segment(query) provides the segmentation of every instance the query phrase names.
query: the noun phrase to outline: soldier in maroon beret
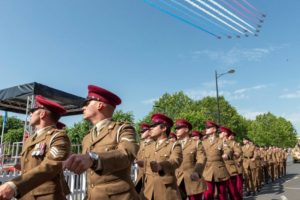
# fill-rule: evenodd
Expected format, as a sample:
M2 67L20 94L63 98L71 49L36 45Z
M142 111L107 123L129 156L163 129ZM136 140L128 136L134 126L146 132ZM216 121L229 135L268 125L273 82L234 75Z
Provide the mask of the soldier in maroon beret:
M66 130L58 130L56 126L59 119L66 111L63 106L53 101L40 96L36 96L34 106L30 112L30 120L29 124L35 129L34 134L27 139L24 144L21 156L21 175L0 186L0 199L10 199L13 197L20 198L24 200L35 199L45 199L49 200L66 199L66 195L69 194L69 189L63 175L62 161L63 161L69 156L70 150L70 141L65 131Z
M145 199L164 200L175 200L181 199L179 190L176 183L175 169L179 167L182 161L182 152L180 144L176 142L169 141L168 136L173 125L173 121L168 116L159 113L152 115L151 120L152 122L150 130L151 137L156 141L145 147L145 155L147 155L144 160L145 166L145 173L146 175L145 180L148 180L145 182L144 195L143 193Z
M202 193L207 189L206 186L205 181L201 178L205 163L205 156L201 142L198 140L194 140L190 138L190 133L192 129L191 123L184 119L177 119L175 124L176 134L180 143L182 147L183 157L183 161L180 167L176 171L177 184L181 191L182 199L197 200L202 200Z
M236 200L241 200L242 198L243 197L239 195L237 188L237 182L238 170L236 166L235 159L236 158L240 156L241 152L240 150L235 147L235 143L231 140L228 139L231 134L232 136L232 131L228 128L224 126L220 126L219 129L219 136L222 140L223 138L223 143L225 147L225 152L228 156L228 158L224 160L227 170L229 173L230 177L228 181L228 191L231 198L231 199Z
M141 138L140 143L139 150L136 159L136 164L139 166L137 178L135 184L136 191L140 194L142 193L144 187L144 183L145 171L144 165L145 151L145 147L150 144L154 140L151 138L150 131L150 125L145 123L141 123L140 128L141 131L140 132L141 136L139 137Z
M113 121L112 118L114 111L117 105L121 104L121 99L115 94L103 88L93 85L88 85L88 93L83 109L82 107L84 119L90 121L94 126L84 138L82 142L82 146L83 150L82 154L74 154L69 157L64 166L71 171L80 174L87 170L87 195L85 199L90 200L107 200L112 198L118 200L126 200L137 199L139 198L131 178L131 166L135 159L138 150L138 146L136 142L136 132L134 128L130 123L118 122Z
M218 199L223 200L228 200L228 194L226 189L227 187L227 181L230 177L228 172L226 168L224 160L228 159L228 155L225 152L225 147L222 139L217 137L217 131L219 126L215 122L211 121L207 121L205 125L207 138L202 142L207 159L205 168L203 172L203 176L208 186L208 190L204 192L203 197L204 195L204 200L209 200L214 199L215 187L217 187L217 191Z
M242 154L242 150L241 146L235 139L236 133L232 131L231 132L228 136L228 140L232 143L234 150L234 159L238 173L236 183L237 190L239 195L242 200L243 197L243 165L242 160L243 162Z

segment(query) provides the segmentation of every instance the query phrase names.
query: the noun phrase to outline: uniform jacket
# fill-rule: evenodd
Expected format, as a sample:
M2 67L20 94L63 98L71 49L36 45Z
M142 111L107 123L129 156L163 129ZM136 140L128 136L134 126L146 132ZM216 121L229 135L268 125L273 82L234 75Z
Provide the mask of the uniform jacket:
M177 184L179 187L183 180L184 182L185 188L187 195L192 195L201 193L205 191L206 189L206 184L202 177L203 170L205 165L206 159L201 142L202 141L196 141L192 139L188 139L186 143L182 148L183 157L183 161L179 168L176 170ZM200 179L196 181L192 181L190 177L193 172L195 172L199 175Z
M110 199L131 200L139 199L135 190L134 185L131 179L131 166L136 156L138 150L138 146L136 143L136 135L134 127L127 123L121 123L108 120L107 124L100 130L98 132L96 136L92 135L95 134L93 129L85 136L82 143L83 147L83 154L91 151L92 152L98 153L101 164L101 169L96 171L92 169L87 169L87 194L85 199L92 200L106 200Z
M225 166L224 160L223 160L222 156L224 152L224 148L223 140L219 138L215 138L211 143L209 136L208 138L202 141L207 160L204 170L203 174L204 180L209 181L215 182L219 182L226 181L230 177L228 172Z
M256 147L255 146L251 144L247 144L242 147L243 155L243 167L245 170L249 168L250 166L250 169L255 169L256 167L256 163L251 159L256 159L256 150L255 152Z
M239 143L235 141L232 141L234 153L238 154L240 156L236 157L234 155L234 159L238 173L238 174L242 174L243 172L243 156L242 149Z
M136 189L138 193L141 192L142 188L143 188L144 182L145 168L143 167L139 167L138 169L138 173L137 178L135 184ZM145 148L147 145L151 144L152 140L150 141L141 141L140 143L139 150L137 155L136 160L144 160ZM146 163L143 164L146 165Z
M13 183L17 186L18 196L23 200L34 200L39 196L43 196L43 199L51 200L64 199L67 194L69 194L69 190L63 174L62 163L68 156L70 152L70 141L65 131L56 129L54 126L49 126L44 129L42 133L38 136L35 134L26 140L21 153L21 169L22 175L12 180Z
M227 153L228 159L226 160L224 160L226 168L230 176L234 176L238 175L238 172L235 161L234 160L234 141L226 141L226 147L224 151L226 155Z
M154 142L149 145L145 147L145 161L146 159L144 194L145 199L150 200L154 199L155 200L180 200L181 198L177 184L176 180L175 171L180 165L182 162L182 150L181 145L177 142L173 142L166 140L162 144L158 145ZM162 170L158 172L152 172L150 165L150 161L156 161L162 166Z

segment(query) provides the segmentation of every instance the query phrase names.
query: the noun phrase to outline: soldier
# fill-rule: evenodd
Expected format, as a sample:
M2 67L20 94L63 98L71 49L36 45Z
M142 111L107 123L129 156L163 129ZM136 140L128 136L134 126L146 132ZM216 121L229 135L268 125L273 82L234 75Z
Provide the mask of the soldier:
M30 125L35 128L34 134L25 141L21 155L21 169L22 175L11 180L0 187L0 199L10 199L13 197L20 198L23 200L30 200L34 199L41 200L49 200L66 199L66 195L69 194L69 189L63 175L62 161L66 159L70 152L70 141L65 131L57 129L56 125L61 115L67 111L62 106L41 96L35 96L35 104L30 113Z
M235 153L234 155L234 159L236 167L238 174L236 178L236 185L238 193L241 199L243 199L243 168L242 149L239 143L235 141L235 136L237 135L233 132L230 132L232 133L228 136L228 140L232 142L233 149Z
M288 154L288 149L283 149L284 153L283 168L283 174L285 177L286 173L286 164L289 153Z
M189 200L202 200L202 193L206 190L206 186L205 181L201 178L202 174L205 164L205 157L201 141L194 140L189 137L190 132L193 126L186 120L182 119L178 119L176 122L176 134L180 143L181 143L183 155L183 161L179 168L176 170L177 184L179 187L182 195L182 199L186 199L188 197Z
M224 147L223 140L216 136L218 125L211 121L206 121L206 134L208 137L204 140L202 142L207 159L203 174L204 179L206 182L208 189L204 192L203 197L204 195L204 200L210 200L214 199L214 191L216 185L218 198L220 200L228 200L228 194L226 189L227 185L227 181L230 177L228 172L225 166L224 160L225 160L229 157L224 152Z
M175 170L179 167L182 162L182 152L181 145L177 142L172 142L168 140L168 136L170 132L173 122L170 118L162 114L155 114L151 116L152 123L150 131L151 136L155 142L152 143L145 148L145 179L144 194L144 198L148 200L180 200L181 198L179 190L176 183Z
M82 144L83 151L82 154L74 154L70 156L64 164L64 167L78 174L80 174L87 170L87 194L85 198L87 200L100 200L116 199L125 200L140 199L131 180L131 167L135 159L138 150L138 146L136 143L136 133L134 127L128 123L115 122L111 119L115 109L121 102L121 100L118 96L107 90L97 86L89 85L88 88L88 95L83 108L83 115L85 120L89 120L94 126L84 138Z
M239 157L240 155L240 153L236 152L234 148L234 142L230 140L228 140L228 138L232 133L232 132L229 128L222 126L220 126L219 129L220 134L219 135L220 139L223 139L224 148L224 152L228 155L227 159L224 160L226 167L227 170L230 176L228 183L229 193L232 200L238 200L242 199L242 196L239 195L236 182L237 182L237 177L238 173L236 165L234 159L234 157Z
M142 192L144 185L144 173L145 175L144 166L144 161L143 163L144 157L145 147L151 143L153 141L150 134L150 125L146 124L147 123L143 123L140 125L141 131L141 136L140 147L136 158L136 162L138 165L139 166L137 179L135 185L137 192L140 193Z
M242 147L243 157L243 164L244 174L245 180L246 196L249 196L251 191L252 193L252 195L256 195L255 185L256 181L255 172L256 166L255 162L256 156L255 147L251 142L250 144L250 139L245 137L243 140L244 146Z
M270 145L267 151L267 155L268 167L268 176L271 181L274 182L275 178L275 166L274 168L275 164L275 160L276 162L275 156L273 152L273 150L271 146Z
M256 180L256 190L259 192L262 186L262 181L263 177L262 170L263 170L262 165L263 154L262 153L260 150L260 147L256 146L256 150L255 148L256 154L256 161L255 159L256 167L256 176L255 174Z

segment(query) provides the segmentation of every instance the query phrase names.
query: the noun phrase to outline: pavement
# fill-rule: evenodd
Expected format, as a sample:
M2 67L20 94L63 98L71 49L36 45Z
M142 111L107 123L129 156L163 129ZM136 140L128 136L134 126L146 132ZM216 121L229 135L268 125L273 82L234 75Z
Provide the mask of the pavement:
M272 183L266 184L262 189L256 196L252 197L244 197L245 200L300 200L300 163L293 163L291 159L292 158L289 158L287 164L287 175L279 179L278 179Z

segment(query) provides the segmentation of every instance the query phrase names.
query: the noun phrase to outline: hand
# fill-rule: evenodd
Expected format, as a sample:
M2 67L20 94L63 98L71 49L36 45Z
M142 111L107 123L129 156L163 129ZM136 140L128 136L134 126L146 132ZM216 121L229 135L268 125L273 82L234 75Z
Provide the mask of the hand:
M194 172L193 172L190 177L192 181L198 181L199 179L200 178L198 173Z
M82 173L92 166L93 162L89 155L87 154L72 154L65 162L64 160L63 167L65 169L67 169L77 174L81 174Z
M137 159L136 164L138 164L139 167L144 167L144 160L138 160Z
M227 154L223 154L222 157L224 160L228 160L228 155Z
M159 164L155 161L151 161L150 164L151 169L153 172L157 172L161 170L163 168L159 165L161 164Z
M0 186L0 200L10 200L14 197L15 193L14 189L8 184L6 183Z

